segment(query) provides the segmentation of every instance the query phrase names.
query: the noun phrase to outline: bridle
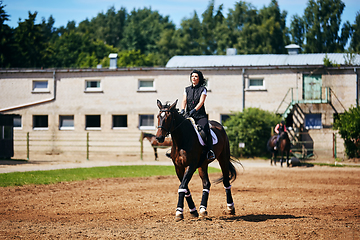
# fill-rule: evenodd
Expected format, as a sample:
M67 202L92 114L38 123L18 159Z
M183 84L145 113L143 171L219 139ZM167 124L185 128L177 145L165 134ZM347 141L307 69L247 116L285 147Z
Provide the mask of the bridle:
M176 129L180 127L185 120L184 118L181 123L175 127L174 128L175 122L175 118L173 117L172 110L168 109L161 109L160 112L160 116L161 118L161 113L165 113L167 112L171 113L171 120L169 129L165 128L163 125L163 119L160 119L160 123L161 125L157 127L161 129L162 129L166 132L165 136L167 136L171 133L175 131Z

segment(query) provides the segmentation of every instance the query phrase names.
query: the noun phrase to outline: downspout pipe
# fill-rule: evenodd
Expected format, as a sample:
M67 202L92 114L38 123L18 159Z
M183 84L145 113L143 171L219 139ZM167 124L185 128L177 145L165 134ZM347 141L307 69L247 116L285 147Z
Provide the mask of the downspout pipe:
M242 96L243 94L242 99L242 111L244 111L245 107L245 68L243 68L242 71L243 87Z
M32 106L49 102L54 101L56 98L56 72L54 69L53 74L53 85L54 83L53 90L53 97L48 99L41 100L33 102L20 105L10 107L6 108L0 109L0 112L4 112L9 111L20 109L26 107Z
M356 75L356 107L359 107L359 77L357 72L357 68L354 68L354 71Z

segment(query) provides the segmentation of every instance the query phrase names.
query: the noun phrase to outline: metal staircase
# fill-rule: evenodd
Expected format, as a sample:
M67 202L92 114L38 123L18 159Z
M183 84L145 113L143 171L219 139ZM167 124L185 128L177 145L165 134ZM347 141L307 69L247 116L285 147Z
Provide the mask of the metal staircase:
M283 99L280 104L275 113L280 113L281 108L284 104L288 104L282 115L285 120L287 117L292 111L295 105L303 103L315 104L326 103L330 103L330 91L331 91L330 87L323 87L319 90L321 91L320 97L315 99L299 99L299 88L295 89L297 97L295 99L294 96L294 88L289 88Z

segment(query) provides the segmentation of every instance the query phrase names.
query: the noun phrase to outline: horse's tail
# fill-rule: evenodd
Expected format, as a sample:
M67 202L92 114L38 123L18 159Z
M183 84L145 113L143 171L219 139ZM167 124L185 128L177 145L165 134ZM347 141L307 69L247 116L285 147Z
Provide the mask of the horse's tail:
M241 164L240 160L232 156L230 156L229 163L229 179L230 183L236 180L237 176L238 173L236 168L235 168L234 164L238 164L239 165L244 169L243 165ZM215 184L221 183L223 181L223 177L220 178L214 181Z

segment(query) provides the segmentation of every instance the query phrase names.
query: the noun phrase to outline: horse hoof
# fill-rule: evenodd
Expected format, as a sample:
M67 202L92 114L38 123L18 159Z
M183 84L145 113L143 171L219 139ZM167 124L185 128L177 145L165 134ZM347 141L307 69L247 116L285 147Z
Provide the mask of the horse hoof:
M184 219L183 213L178 211L176 213L175 220L176 222L180 221Z
M233 206L227 206L225 213L227 215L235 215L235 207Z
M197 211L196 209L195 211L191 212L190 213L190 217L193 218L198 218L199 216L198 212Z
M207 210L204 208L200 208L199 213L200 211L200 216L198 217L202 218L207 216L208 214Z

